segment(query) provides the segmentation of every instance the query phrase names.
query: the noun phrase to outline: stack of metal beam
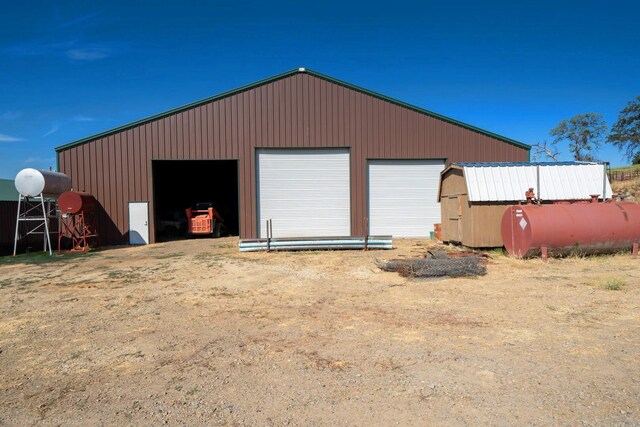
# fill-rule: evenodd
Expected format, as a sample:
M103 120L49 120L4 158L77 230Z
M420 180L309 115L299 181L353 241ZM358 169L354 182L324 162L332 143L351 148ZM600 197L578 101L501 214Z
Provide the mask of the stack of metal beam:
M263 251L282 251L305 250L334 250L357 249L392 249L392 236L369 236L367 237L337 237L291 238L253 239L240 240L238 249L242 252Z

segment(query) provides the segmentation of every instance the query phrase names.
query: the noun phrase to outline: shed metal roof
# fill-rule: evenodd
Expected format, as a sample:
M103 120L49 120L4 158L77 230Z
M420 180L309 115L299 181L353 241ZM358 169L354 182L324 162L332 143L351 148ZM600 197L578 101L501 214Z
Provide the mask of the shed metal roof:
M19 196L15 186L14 180L6 179L0 179L0 201L17 201Z
M593 162L565 161L559 162L487 162L477 163L465 162L453 163L456 165L464 167L494 167L517 166L546 166L569 165L574 165L597 164Z
M589 199L591 195L598 195L602 197L604 188L604 197L611 197L612 190L603 165L596 163L572 162L559 162L555 163L461 163L456 165L462 167L467 187L468 196L470 202L515 201L524 200L526 191L530 188L534 189L536 196L542 200L572 200Z

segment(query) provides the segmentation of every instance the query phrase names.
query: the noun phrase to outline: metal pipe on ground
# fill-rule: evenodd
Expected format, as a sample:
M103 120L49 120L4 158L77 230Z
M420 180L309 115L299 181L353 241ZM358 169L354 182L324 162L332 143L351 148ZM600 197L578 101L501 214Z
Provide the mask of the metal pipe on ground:
M370 249L392 249L392 241L391 236L370 236L366 239L361 237L333 238L294 238L288 239L284 238L274 239L261 239L241 240L239 243L239 251L244 252L266 250L321 250L344 249L364 249L365 245Z

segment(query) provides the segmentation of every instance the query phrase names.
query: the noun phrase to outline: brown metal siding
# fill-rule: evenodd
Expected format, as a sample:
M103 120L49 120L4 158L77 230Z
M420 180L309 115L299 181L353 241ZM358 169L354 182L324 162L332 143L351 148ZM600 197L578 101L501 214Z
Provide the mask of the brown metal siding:
M18 201L0 201L0 256L11 255L13 252ZM33 234L18 241L17 253L25 253L28 247L35 251L40 251L43 247L43 235L37 234ZM53 248L57 248L57 234L53 233L50 236ZM27 228L26 224L23 222L20 227L19 234L23 236ZM57 222L50 225L57 230Z
M18 201L0 201L0 256L12 253L15 231L17 209Z
M60 170L71 176L75 189L93 193L101 203L109 218L103 222L102 241L107 244L122 243L127 229L128 201L149 201L153 213L151 159L239 159L240 234L242 238L256 237L255 148L349 147L351 154L352 231L354 235L363 235L367 204L366 159L402 158L445 159L450 162L528 161L527 150L312 75L300 73L178 113L64 150L60 154Z

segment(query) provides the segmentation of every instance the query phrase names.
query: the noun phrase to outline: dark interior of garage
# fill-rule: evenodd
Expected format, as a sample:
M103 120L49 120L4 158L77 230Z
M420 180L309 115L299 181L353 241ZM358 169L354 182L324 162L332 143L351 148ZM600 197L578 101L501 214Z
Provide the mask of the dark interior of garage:
M224 220L222 224L221 235L238 235L239 225L238 192L238 162L234 160L156 160L152 161L153 172L153 186L155 229L157 241L173 240L188 237L186 209L205 204L213 206Z

